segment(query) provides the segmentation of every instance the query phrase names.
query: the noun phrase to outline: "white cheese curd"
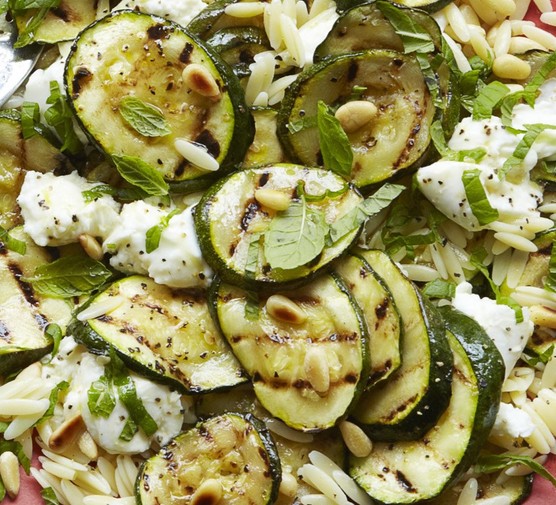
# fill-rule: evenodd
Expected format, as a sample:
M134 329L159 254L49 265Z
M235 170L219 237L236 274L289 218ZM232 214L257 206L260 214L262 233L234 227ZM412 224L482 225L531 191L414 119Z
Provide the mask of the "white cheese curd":
M518 323L513 309L507 305L497 304L495 300L488 298L482 298L478 295L472 293L472 285L466 282L458 285L456 289L456 295L452 301L454 307L473 319L481 325L501 353L505 366L505 378L507 378L521 355L534 329L534 324L530 321L528 308L522 308L523 316L523 321Z
M534 108L525 103L519 104L515 106L512 112L512 125L516 128L521 129L525 129L525 125L536 124L556 125L556 79L548 79L539 89L539 95L535 101ZM532 147L540 159L549 158L553 158L556 154L556 130L546 129L537 137Z
M116 395L116 406L108 418L92 414L88 406L88 392L92 383L99 379L105 372L105 365L110 362L107 356L97 356L87 352L86 348L77 344L70 335L62 340L58 356L50 363L43 367L43 378L54 386L65 379L70 385L63 402L63 418L67 419L80 412L88 431L99 446L111 453L124 454L138 454L148 449L154 439L159 444L164 444L180 432L184 419L184 413L191 405L182 405L179 393L170 390L167 386L157 384L131 373L138 396L149 413L158 425L158 430L149 438L140 429L129 442L119 438L129 414L126 408Z
M507 437L515 439L519 437L528 437L535 431L535 425L530 416L523 410L510 404L501 403L491 434L494 436L503 437Z
M119 204L109 195L104 195L88 202L83 195L83 191L88 191L102 183L90 183L75 172L67 175L56 176L51 173L40 173L31 171L26 174L17 202L21 208L25 231L39 246L60 246L75 242L81 234L89 234L103 239L107 236L118 221Z
M158 283L177 288L183 288L199 286L206 286L212 276L212 271L204 260L198 243L193 220L193 205L179 214L172 217L167 226L162 232L159 247L149 254L149 260L148 275Z
M104 251L113 254L109 262L116 269L124 272L148 275L158 283L177 288L184 288L206 286L212 276L212 272L203 259L196 235L194 227L191 207L172 217L161 233L159 245L154 251L147 253L146 248L147 231L160 223L172 210L167 208L162 209L143 200L123 205L119 223L103 244Z
M142 12L160 16L177 23L185 27L198 14L207 7L207 4L201 0L182 0L178 1L172 0L123 0L112 10L131 9L137 9Z
M103 251L114 255L110 258L110 263L115 269L128 273L135 273L147 275L150 262L146 250L146 235L148 230L159 223L163 217L167 215L167 211L155 205L142 201L137 201L123 205L118 221L112 231L106 238L103 244Z
M489 119L475 120L471 117L464 118L456 127L453 135L448 143L448 147L455 151L473 150L482 148L485 149L487 154L480 160L478 164L493 169L501 168L504 163L513 153L523 135L516 135L507 131L500 118L493 116ZM537 162L536 152L530 149L522 165L523 172L528 172L534 167Z

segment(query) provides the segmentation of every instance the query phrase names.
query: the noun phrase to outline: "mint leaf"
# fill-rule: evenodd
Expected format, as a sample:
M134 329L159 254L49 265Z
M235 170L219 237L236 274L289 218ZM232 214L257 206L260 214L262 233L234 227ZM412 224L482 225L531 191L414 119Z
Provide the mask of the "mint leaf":
M556 292L556 248L553 243L551 249L551 253L548 268L548 274L544 281L544 287L547 291Z
M116 401L109 378L104 375L92 383L87 393L87 403L89 410L93 415L108 418L113 411L116 405Z
M147 230L146 235L146 252L151 253L159 247L161 236L164 230L167 228L172 217L182 212L182 209L175 209L167 215L163 217L159 223L153 226Z
M359 204L356 208L352 210L343 216L337 221L330 225L329 235L331 243L335 243L346 235L357 229L369 218L377 214L387 207L406 189L405 186L386 183L372 195Z
M12 14L19 15L25 14L28 10L37 10L26 23L25 28L18 33L18 38L14 45L14 48L20 48L25 46L34 42L35 33L37 29L43 21L50 9L56 8L60 6L61 0L15 0L9 3Z
M49 487L45 488L43 488L40 492L43 499L45 505L60 505L53 488Z
M0 227L0 249L2 246L7 249L17 253L21 255L25 255L26 251L26 244L25 242L15 238L6 230L2 227Z
M45 112L45 119L48 124L53 127L59 137L62 141L61 151L67 151L72 154L76 154L82 151L83 147L75 132L73 125L73 115L64 95L61 92L59 85L57 81L50 81L50 95L47 100L47 104L52 105Z
M23 281L31 283L36 291L43 295L61 298L69 298L90 293L101 286L112 276L112 272L105 267L102 263L85 256L72 255L60 258L51 263L40 266L36 268L32 277L22 278Z
M129 416L126 420L124 427L121 432L118 438L124 441L130 441L137 432L138 428L134 421Z
M499 215L498 211L491 206L479 176L481 173L480 169L472 169L470 170L465 170L462 176L462 180L465 190L466 196L472 211L481 226L488 224L498 219Z
M466 161L471 160L476 163L480 162L485 157L487 153L484 148L478 148L469 150L455 151L449 148L444 133L444 128L440 120L436 120L431 126L430 131L431 137L436 149L441 156L447 160L462 161Z
M112 158L120 175L129 183L139 188L149 195L154 196L163 196L168 194L169 186L158 171L140 158L123 155L121 156L113 155Z
M35 426L39 425L44 421L50 418L54 415L54 412L60 393L67 390L69 387L69 383L65 381L60 381L51 391L49 397L49 406L45 413L41 417L34 425Z
M325 236L328 230L324 215L320 210L309 207L302 197L301 201L295 201L291 203L287 210L279 213L273 218L264 236L264 255L272 268L291 269L307 264L321 253L325 244Z
M120 102L119 111L124 120L134 129L143 136L152 137L158 137L167 135L171 133L169 126L161 110L149 103L145 102L138 98L133 96L125 96Z
M474 101L473 112L473 119L475 120L488 119L492 117L493 111L497 105L501 102L502 99L510 93L510 89L504 84L498 81L493 81L482 88Z
M348 177L351 173L353 161L353 154L348 136L342 128L338 120L323 101L319 101L318 105L317 124L319 136L319 142L325 168L334 172L344 177Z
M538 90L546 80L551 72L556 69L556 53L552 52L548 57L541 67L530 81L525 86L523 92L523 97L529 105L533 106L536 99Z
M551 474L546 468L529 456L518 455L510 453L505 453L497 455L493 454L483 455L478 458L475 468L478 473L492 473L504 470L516 464L522 464L528 466L533 472L550 481L552 485L556 487L556 477Z
M37 134L36 125L40 123L40 111L38 103L32 102L24 102L21 107L21 128L24 140L30 138Z
M451 299L455 297L456 291L456 284L442 279L436 279L429 282L423 287L422 291L426 296L430 298L447 299Z
M393 5L392 3L383 1L377 1L376 4L379 9L392 25L397 34L402 40L405 53L430 53L435 50L435 46L430 34L419 24L415 22L413 18L405 11Z
M504 163L499 173L500 178L504 176L513 169L520 166L526 157L537 138L545 129L556 129L556 125L544 124L528 124L530 125L525 125L526 131L523 137L518 144L512 154Z
M60 343L63 337L63 332L59 325L55 323L49 323L45 329L45 335L51 339L53 343L53 348L51 352L51 361L57 353L59 348Z
M88 190L82 191L82 195L86 203L95 201L101 198L106 195L110 195L112 196L117 194L117 190L111 186L106 184L99 184Z
M524 353L522 354L520 359L522 359L528 366L533 367L541 363L546 364L553 358L555 346L552 343L546 350L541 353L535 356L530 356Z
M305 116L297 120L292 121L287 124L287 128L290 133L293 134L297 133L303 130L308 128L312 128L317 126L317 120L316 116L311 116L309 117Z

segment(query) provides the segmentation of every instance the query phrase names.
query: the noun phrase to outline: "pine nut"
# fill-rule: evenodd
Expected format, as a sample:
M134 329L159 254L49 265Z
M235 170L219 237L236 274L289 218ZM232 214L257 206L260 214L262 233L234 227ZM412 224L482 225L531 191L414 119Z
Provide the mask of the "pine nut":
M287 472L282 472L282 479L279 488L279 493L287 497L292 498L296 496L298 488L298 483L296 478L291 473Z
M304 361L304 369L307 379L316 393L320 395L325 395L330 390L330 372L326 355L321 347L313 347L308 349Z
M88 256L95 260L100 261L104 256L103 252L102 247L96 239L92 235L86 234L81 234L79 237L79 242L81 246Z
M530 307L530 319L534 324L552 329L556 329L556 311L550 309L541 305L534 305Z
M221 482L215 479L206 479L199 487L192 496L191 505L216 505L222 497L223 492Z
M343 421L338 425L345 444L350 452L357 457L367 457L372 451L372 442L362 429L355 424L348 421Z
M98 449L97 445L92 437L88 431L84 431L81 435L78 440L78 446L80 450L85 456L91 460L96 460L98 457Z
M259 188L255 191L254 195L256 200L263 206L276 211L282 211L286 210L289 206L291 201L289 196L285 193L281 191L272 189Z
M48 445L50 449L56 452L62 452L72 444L76 439L79 436L83 433L86 428L83 420L81 414L78 414L67 420L53 432L48 441Z
M293 324L303 324L307 319L307 314L292 300L282 295L276 294L278 295L271 295L266 302L266 311L272 318L276 320Z
M210 72L205 66L195 63L191 63L185 67L182 73L182 78L185 85L195 92L203 96L211 98L218 98L220 95L220 89L217 82Z
M509 54L506 54L495 58L493 65L493 73L498 77L508 79L513 79L520 80L525 79L531 74L531 68L528 63L513 55Z
M20 486L19 463L16 455L10 451L5 451L0 456L0 476L7 492L11 499L15 499L19 492Z
M350 101L339 107L334 115L346 133L353 133L369 123L377 114L378 110L376 106L371 102L363 100L356 100L354 101Z

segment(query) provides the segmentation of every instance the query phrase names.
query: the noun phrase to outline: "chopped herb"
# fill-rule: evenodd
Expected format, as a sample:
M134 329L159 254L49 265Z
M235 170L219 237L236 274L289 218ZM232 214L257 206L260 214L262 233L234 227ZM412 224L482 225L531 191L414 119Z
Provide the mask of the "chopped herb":
M171 133L169 126L162 112L157 107L138 98L133 96L126 96L120 101L119 112L127 123L141 135L149 137L158 137L167 135Z
M521 359L526 362L527 366L534 367L539 364L546 364L553 358L555 346L552 343L547 349L541 353L535 356L530 356L525 353L521 354Z
M105 267L102 263L85 256L72 255L60 258L49 264L41 265L35 269L33 276L22 278L23 281L31 283L36 291L46 296L61 298L69 298L85 294L89 294L101 286L112 276L112 272Z
M412 16L407 13L408 11L395 6L391 2L377 1L376 4L384 16L389 20L397 34L402 40L405 54L414 53L430 53L435 50L435 46L431 36L420 24L416 23Z
M35 422L34 427L40 424L53 416L55 409L60 393L66 391L69 387L69 383L66 381L60 381L51 391L49 397L49 406L46 411L39 420Z
M154 196L163 196L168 194L169 188L168 184L157 170L140 158L128 156L120 156L114 155L112 158L120 175L129 183L137 187L149 195Z
M106 195L110 195L112 196L117 194L117 190L111 186L106 184L98 184L89 190L83 191L82 195L84 199L87 203L95 201L101 198Z
M462 176L462 181L465 189L465 193L470 206L473 213L481 226L486 225L498 219L499 215L498 211L491 206L480 178L481 173L480 169L471 169L469 170L465 170Z
M422 292L430 298L445 299L451 299L455 297L456 291L456 284L452 282L441 279L436 279L429 282L423 287Z
M247 291L246 302L245 306L244 315L245 319L249 321L258 321L260 314L259 301L259 297L257 293L253 291Z
M455 151L449 148L447 144L444 132L444 128L440 120L436 120L431 126L430 132L431 134L431 138L437 150L442 157L448 160L458 161L462 162L471 160L476 163L480 162L485 157L487 153L484 148L478 148L469 150Z
M292 135L301 131L305 129L312 128L317 126L317 116L304 116L304 117L288 123L287 128Z
M353 152L351 148L351 144L347 135L341 126L338 120L323 101L319 101L318 106L317 124L319 135L319 142L325 168L347 178L351 173L353 161Z
M554 486L556 486L556 477L551 474L546 468L529 456L520 455L509 453L495 455L493 454L483 455L479 457L477 462L475 465L475 470L479 473L492 473L507 469L508 468L517 464L526 465L534 472L540 476L546 479Z
M9 7L14 15L25 15L28 10L37 10L26 23L25 28L18 33L18 38L13 47L18 48L23 47L34 42L35 33L37 29L43 21L50 9L59 7L61 0L9 0L8 3Z
M307 264L321 253L325 244L325 239L328 229L323 212L317 209L308 206L304 198L299 201L293 201L287 210L278 213L272 220L265 234L264 247L264 255L272 268L291 269Z
M493 111L499 103L501 103L502 99L510 93L510 89L504 84L498 81L493 81L481 89L474 101L473 112L473 119L475 120L488 119L492 117Z
M38 133L36 127L37 124L40 124L40 111L38 103L32 102L24 102L21 107L21 128L24 140L32 137Z
M544 281L544 287L547 291L556 292L556 248L553 243L551 249L551 253L548 268L548 274Z
M53 488L49 487L45 488L44 488L40 491L42 498L43 496L44 504L47 505L60 505Z
M51 353L51 361L57 353L59 348L60 343L63 337L63 332L59 325L55 323L49 323L45 329L45 335L53 341L53 347Z
M97 380L92 383L87 393L87 403L89 410L93 415L108 418L113 411L116 405L116 400L111 382L107 376L103 375Z
M47 123L53 127L62 142L61 151L67 151L72 154L76 154L82 151L83 147L75 132L73 124L73 115L64 95L61 92L59 85L57 81L50 81L50 95L47 100L47 104L52 105L45 112L45 118Z
M125 441L130 441L139 430L136 424L131 417L127 417L126 421L123 429L118 438Z
M163 232L168 226L171 219L176 215L183 211L180 209L175 209L161 219L161 221L157 224L148 229L146 233L146 252L151 253L159 247L161 237Z

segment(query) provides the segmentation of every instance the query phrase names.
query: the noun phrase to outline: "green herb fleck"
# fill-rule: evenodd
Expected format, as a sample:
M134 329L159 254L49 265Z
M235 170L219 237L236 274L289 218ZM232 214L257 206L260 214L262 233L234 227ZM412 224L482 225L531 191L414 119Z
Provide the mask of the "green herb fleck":
M151 137L158 137L167 135L171 133L168 123L160 109L153 105L133 96L126 96L120 102L119 111L121 115L128 124L139 133L144 136Z
M462 179L467 199L473 213L481 226L486 225L498 219L499 215L498 211L491 206L480 178L481 173L480 169L471 169L463 171Z
M183 211L180 209L175 209L161 219L159 223L153 226L147 230L146 235L146 252L150 253L157 249L160 244L160 240L163 232L168 226L171 219L176 215Z
M163 196L168 194L169 186L158 171L140 158L137 157L113 155L112 158L120 175L129 183L139 188L149 195L154 196Z
M319 135L319 142L325 168L334 172L344 177L348 177L351 173L353 161L353 154L348 136L342 128L338 120L323 101L319 101L318 106L317 124Z

